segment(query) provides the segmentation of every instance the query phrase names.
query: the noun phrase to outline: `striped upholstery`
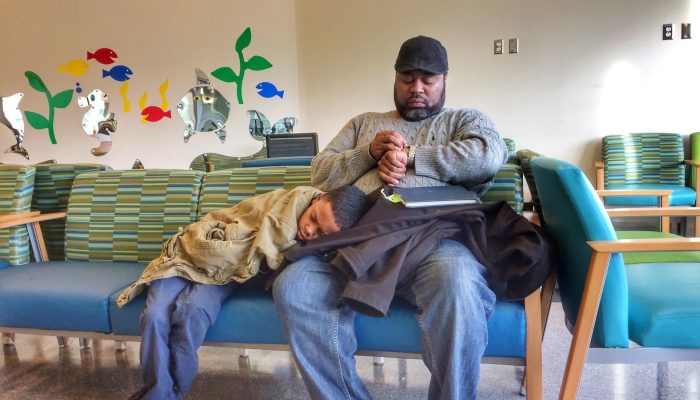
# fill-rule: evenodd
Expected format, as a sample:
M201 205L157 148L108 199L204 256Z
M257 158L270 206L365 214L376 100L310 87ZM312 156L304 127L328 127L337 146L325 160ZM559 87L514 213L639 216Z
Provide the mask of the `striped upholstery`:
M526 181L531 194L533 205L534 203L535 210L541 218L541 207L539 197L534 179L534 176L532 172L531 163L532 159L542 155L529 149L522 149L516 152L518 158Z
M612 185L642 184L662 184L685 185L684 150L682 138L679 134L661 133L642 133L638 134L616 135L605 136L602 140L602 157L604 165L604 176L606 189Z
M33 166L5 165L0 165L0 214L5 214L29 211L34 188L34 182L36 170ZM27 264L30 260L29 253L29 237L25 226L0 229L0 259L14 265Z
M31 209L44 213L66 211L70 192L75 176L83 172L104 171L111 169L109 166L98 164L35 164L36 173L34 194ZM41 223L41 227L50 260L65 260L65 220L55 220Z
M506 163L501 166L497 173L493 183L486 193L481 196L481 200L485 204L501 201L506 201L511 207L515 211L520 214L523 210L523 190L522 171L520 166L510 163Z
M276 166L272 167L243 168L215 171L205 175L200 196L198 214L200 218L211 211L232 206L249 197L268 192L275 189L282 188L290 189L302 185L311 185L311 170L309 166Z
M516 155L516 147L515 142L513 139L507 138L503 138L504 143L505 142L508 153L508 156L507 163L517 164L518 163L518 159Z
M181 227L195 221L198 196L203 175L200 171L178 170L124 170L118 171L92 172L81 174L75 178L69 201L66 225L66 260L150 261L159 255L165 241Z
M240 168L245 161L257 159L262 159L267 157L267 153L265 148L252 155L240 157L229 156L215 153L208 153L202 154L194 158L190 165L190 169L199 171L208 172L207 163L211 164L212 171L216 171L224 169Z

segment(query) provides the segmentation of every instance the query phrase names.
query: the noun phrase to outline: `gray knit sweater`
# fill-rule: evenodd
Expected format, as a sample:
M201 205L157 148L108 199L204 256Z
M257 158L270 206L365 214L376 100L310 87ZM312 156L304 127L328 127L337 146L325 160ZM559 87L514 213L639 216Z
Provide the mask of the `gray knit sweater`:
M425 120L414 122L403 120L396 111L381 113L364 113L350 120L327 146L312 161L312 184L324 190L329 190L342 185L353 184L368 194L383 185L377 170L377 163L369 154L369 144L378 132L389 130L401 132L409 145L417 145L414 168L409 168L399 187L438 186L448 184L461 184L476 191L480 195L488 189L496 172L507 158L507 149L490 118L481 112L473 109L453 110L444 108L441 112Z

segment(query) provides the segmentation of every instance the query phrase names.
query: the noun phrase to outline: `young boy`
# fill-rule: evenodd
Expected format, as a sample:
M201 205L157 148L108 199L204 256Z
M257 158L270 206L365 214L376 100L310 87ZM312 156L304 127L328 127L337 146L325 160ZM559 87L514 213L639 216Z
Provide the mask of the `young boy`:
M355 224L368 208L370 199L355 186L344 186L327 192L311 187L302 186L289 190L280 189L247 199L230 208L209 213L199 221L184 228L167 241L160 256L149 263L139 279L131 285L119 296L118 305L123 306L149 285L146 306L141 317L142 336L140 358L145 386L129 399L178 399L188 391L198 369L197 351L203 342L208 329L215 321L223 302L244 282L257 274L262 264L275 271L282 264L284 252L299 241L307 241L348 228Z

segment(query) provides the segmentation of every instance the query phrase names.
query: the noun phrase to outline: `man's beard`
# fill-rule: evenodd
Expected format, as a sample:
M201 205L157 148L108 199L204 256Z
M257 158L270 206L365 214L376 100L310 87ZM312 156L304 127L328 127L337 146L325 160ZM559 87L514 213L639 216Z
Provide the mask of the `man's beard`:
M394 100L396 108L402 118L406 120L414 122L426 119L440 112L444 106L446 94L445 87L443 87L443 90L439 99L435 104L419 108L410 108L405 104L399 103L396 95L396 91L394 91ZM421 100L426 104L429 104L428 99L426 97L418 95L413 95L406 100L406 104L412 99L417 98Z

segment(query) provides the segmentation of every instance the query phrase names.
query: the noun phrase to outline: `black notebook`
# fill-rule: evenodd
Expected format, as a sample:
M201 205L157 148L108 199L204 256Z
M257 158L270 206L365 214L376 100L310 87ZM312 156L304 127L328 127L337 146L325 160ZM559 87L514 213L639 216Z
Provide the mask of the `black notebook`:
M408 208L412 208L432 206L441 206L467 204L474 204L478 203L478 197L474 192L458 185L449 185L446 186L406 188L398 187L393 189L393 192L400 197L401 202Z

